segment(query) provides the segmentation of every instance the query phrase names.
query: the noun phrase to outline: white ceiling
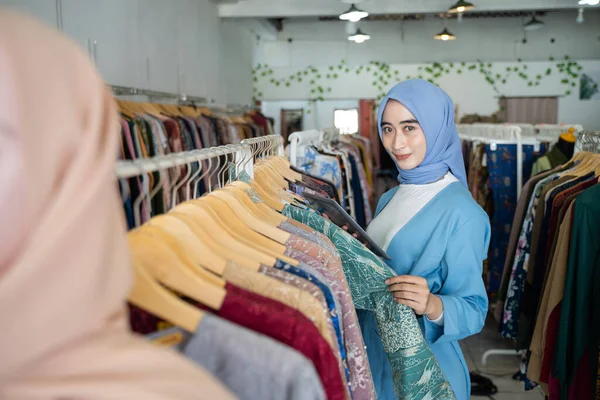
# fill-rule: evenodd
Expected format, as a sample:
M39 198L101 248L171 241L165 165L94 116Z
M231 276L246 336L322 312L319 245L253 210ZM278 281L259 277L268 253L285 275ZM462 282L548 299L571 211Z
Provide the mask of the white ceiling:
M217 0L220 16L226 18L250 17L255 18L281 18L331 16L340 14L348 8L348 0ZM455 0L356 0L360 7L372 14L415 14L444 12L457 1ZM476 5L476 11L491 11L544 10L578 8L578 0L468 0Z

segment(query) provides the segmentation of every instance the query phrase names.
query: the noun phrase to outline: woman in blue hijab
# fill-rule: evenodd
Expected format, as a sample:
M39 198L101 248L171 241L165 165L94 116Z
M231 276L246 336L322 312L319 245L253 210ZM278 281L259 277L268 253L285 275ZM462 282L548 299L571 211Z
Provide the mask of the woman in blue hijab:
M488 300L482 277L482 265L488 251L490 230L489 218L473 199L467 188L466 175L460 142L454 121L454 105L449 96L438 87L424 80L409 80L398 84L391 89L380 105L378 119L379 134L385 148L397 165L399 185L383 195L378 204L375 218L366 231L392 258L387 263L398 275L386 282L396 301L412 308L418 317L423 334L459 400L468 400L470 396L469 372L458 342L482 330L487 312ZM361 313L360 320L379 400L395 398L392 386L391 371L376 330L375 321Z

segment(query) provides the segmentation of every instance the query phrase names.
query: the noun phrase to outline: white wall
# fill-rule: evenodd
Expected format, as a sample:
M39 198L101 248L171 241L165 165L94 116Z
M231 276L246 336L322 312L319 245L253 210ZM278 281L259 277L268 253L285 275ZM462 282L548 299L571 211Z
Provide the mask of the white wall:
M274 118L274 129L277 134L281 134L281 119L280 117L282 109L304 109L303 127L305 130L330 128L334 126L334 111L337 109L343 109L358 108L359 104L358 99L347 100L341 99L335 99L318 102L311 102L306 100L294 101L282 100L262 101L262 112L268 116Z
M558 58L567 54L573 59L600 59L600 9L587 8L585 12L585 23L576 24L576 10L552 12L541 18L546 24L545 28L527 34L528 44L522 44L523 32L521 18L464 19L461 24L454 20L448 22L448 29L457 36L457 40L446 42L434 40L433 36L444 28L443 22L430 16L423 21L368 21L360 23L360 27L371 36L371 40L362 44L348 43L345 23L340 21L320 22L315 19L301 19L284 21L284 29L277 41L263 41L257 55L257 63L267 64L273 67L296 67L328 65L344 59L351 65L363 64L374 59L391 64L462 61L515 61L519 58L526 60L547 60L551 56ZM551 37L555 39L555 43L550 42ZM294 41L288 44L290 37Z
M488 115L498 111L498 99L501 95L509 97L528 96L559 96L559 122L570 123L580 123L587 129L600 130L600 102L596 100L579 100L578 79L570 78L568 86L562 83L565 76L556 71L556 62L544 62L512 63L492 63L491 73L505 76L507 67L514 68L527 66L527 74L531 77L543 75L539 85L530 87L526 81L513 72L506 80L506 84L497 84L497 93L479 71L457 66L450 73L439 78L437 82L453 99L459 106L459 115L472 114ZM332 108L344 108L350 98L356 103L360 98L378 98L395 83L409 76L415 77L423 73L423 64L392 64L390 70L395 78L389 80L387 85L381 84L382 90L373 86L372 81L379 79L373 76L375 69L368 73L363 69L360 75L356 75L356 68L351 68L348 73L339 72L339 79L322 79L316 82L324 87L331 87L331 92L326 91L323 95L325 101L315 103L317 110L317 115L331 116L329 123L325 118L321 121L316 120L313 126L319 128L331 126L333 122ZM284 85L276 86L270 83L270 79L286 78L297 73L297 69L287 68L273 68L273 74L263 78L258 75L257 91L262 94L262 102L270 107L264 110L269 116L278 117L277 104L286 104L289 100L300 101L309 104L307 100L312 98L310 81L315 77L310 74L300 83L294 81L289 88ZM583 71L600 72L600 61L580 61ZM329 68L318 68L319 72L324 77ZM552 68L552 75L546 76L547 68ZM573 93L565 95L567 88ZM570 82L575 82L576 87L571 87ZM455 72L460 67L462 74ZM398 70L398 75L392 72Z
M206 0L60 0L62 13L57 13L55 0L0 0L0 6L11 6L41 18L67 35L75 39L92 58L94 51L97 66L107 83L211 98L220 104L250 104L252 99L252 70L255 40L244 21L233 23L219 18L216 3Z
M582 25L575 22L576 10L552 12L541 18L546 24L544 28L527 34L528 44L523 44L522 18L466 19L461 23L450 21L447 26L457 37L457 41L445 42L433 40L432 36L443 28L443 23L429 16L425 21L385 22L363 22L360 27L373 38L364 44L348 43L345 23L336 21L320 22L309 18L284 21L284 30L275 41L262 40L256 54L256 64L261 66L256 75L255 93L273 112L268 115L278 118L277 102L302 101L316 98L320 94L310 91L321 85L325 102L317 102L314 106L317 115L329 115L336 102L364 98L378 98L395 83L410 76L427 75L418 69L432 62L455 63L453 70L435 81L450 94L458 105L460 115L475 113L487 115L498 111L498 96L562 96L559 101L559 122L580 123L589 129L600 129L600 101L580 101L578 97L578 79L573 79L558 71L557 61L549 61L550 56L559 61L567 55L584 67L583 71L600 73L600 10L587 8L584 15L585 21ZM529 80L522 80L516 72L506 79L506 84L497 84L497 90L487 83L478 66L475 70L457 66L462 62L472 63L478 60L492 63L491 73L505 76L507 67L517 67L531 78L540 73L543 77L538 86L528 86ZM369 64L374 61L390 64L391 78L374 75L380 69ZM293 79L287 87L288 78L309 67L314 67L319 73L302 75L302 82ZM332 125L332 115L330 120L314 120L314 126L318 128ZM577 87L571 87L560 83L566 78ZM280 87L270 83L271 79L280 80ZM327 79L327 74L335 74L340 77ZM547 68L552 68L552 75L546 76ZM568 86L573 94L564 95ZM362 65L361 74L355 73ZM342 59L346 63L339 69Z

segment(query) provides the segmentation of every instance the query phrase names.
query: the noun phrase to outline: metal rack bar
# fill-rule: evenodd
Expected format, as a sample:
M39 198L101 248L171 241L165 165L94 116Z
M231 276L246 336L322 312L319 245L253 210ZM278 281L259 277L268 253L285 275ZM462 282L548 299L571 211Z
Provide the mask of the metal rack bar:
M212 99L206 98L204 97L190 96L180 93L171 93L131 87L114 85L109 85L112 91L115 96L145 96L156 99L175 99L182 102L190 101L195 103L208 104L212 103Z

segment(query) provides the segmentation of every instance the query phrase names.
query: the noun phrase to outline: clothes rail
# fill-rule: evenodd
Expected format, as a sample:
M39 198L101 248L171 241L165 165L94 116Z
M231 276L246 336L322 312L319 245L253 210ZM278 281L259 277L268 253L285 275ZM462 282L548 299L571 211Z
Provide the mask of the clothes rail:
M290 156L290 162L292 166L297 166L297 150L299 146L307 145L313 143L317 143L323 140L324 131L316 130L309 130L305 131L300 131L292 133L289 137L288 140L290 144L290 148L289 152Z
M180 93L179 94L173 93L150 90L124 86L110 85L111 90L115 96L125 96L129 95L134 96L146 96L150 98L173 99L183 102L191 101L197 103L208 104L212 103L212 99L206 98L204 97L190 96Z
M116 168L116 174L119 179L124 179L186 165L192 163L205 161L216 157L233 154L236 158L236 160L242 162L250 176L253 176L252 163L250 157L251 147L247 144L238 144L234 145L226 145L197 150L174 153L168 155L134 160L123 160L117 161Z
M245 139L241 141L241 144L250 146L254 155L256 153L259 158L264 154L270 154L274 155L283 156L283 137L280 135L267 135L267 136Z

